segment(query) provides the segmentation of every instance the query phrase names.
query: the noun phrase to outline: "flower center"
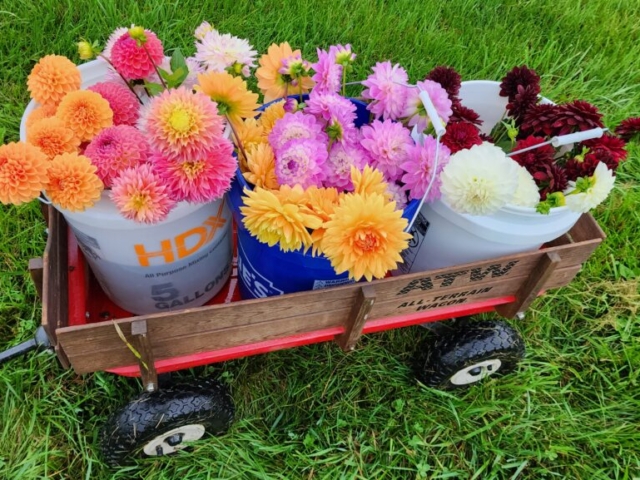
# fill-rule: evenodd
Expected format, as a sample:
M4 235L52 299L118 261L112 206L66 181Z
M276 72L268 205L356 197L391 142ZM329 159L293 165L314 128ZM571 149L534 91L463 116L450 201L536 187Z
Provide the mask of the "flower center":
M366 253L378 250L380 246L380 240L376 233L368 229L358 231L355 237L354 242L354 246L361 251Z
M203 170L205 165L204 161L197 161L193 162L183 162L180 166L183 172L188 179L192 180L198 176Z
M185 133L190 130L191 126L191 119L189 114L185 110L179 109L175 109L171 114L169 118L169 123L172 128L176 131L180 133Z
M131 203L132 207L135 211L139 211L147 206L148 200L148 196L144 194L140 193L135 193L131 198Z

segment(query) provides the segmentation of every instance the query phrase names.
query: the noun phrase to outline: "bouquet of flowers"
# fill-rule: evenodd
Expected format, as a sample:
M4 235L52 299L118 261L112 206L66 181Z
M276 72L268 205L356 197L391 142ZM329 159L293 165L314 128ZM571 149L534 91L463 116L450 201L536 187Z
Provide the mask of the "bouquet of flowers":
M241 75L247 75L256 54L246 40L219 33L204 23L196 32L196 55L185 59L178 48L168 58L161 40L151 31L138 26L115 29L102 51L96 43L78 42L81 59L105 63L109 68L104 80L81 90L82 77L79 68L65 56L47 55L36 64L28 78L28 87L32 99L39 105L28 115L26 142L11 143L0 147L0 202L18 204L40 197L41 191L57 207L71 212L84 211L101 198L103 188L125 218L145 223L161 222L178 202L205 203L220 199L229 187L237 166L227 127L255 114L257 95L249 91ZM223 63L210 50L210 44L237 52L233 64Z
M353 280L382 278L402 260L400 252L408 246L408 220L401 216L409 201L436 198L439 194L439 181L431 182L431 177L447 163L450 151L446 145L439 146L433 136L416 143L411 134L412 126L425 131L431 123L417 89L407 85L408 76L402 67L386 62L377 63L365 82L361 100L347 98L345 94L346 80L356 56L349 45L336 45L317 52L318 58L315 64L303 59L299 50L292 50L288 43L273 44L260 59L256 75L266 103L258 119L249 118L238 128L236 142L242 176L251 186L245 190L244 205L241 209L244 225L255 238L271 246L277 245L284 251L311 251L311 255L325 255L339 275L346 271ZM438 122L447 122L454 114L447 91L435 80L428 78L418 86L427 91L437 113ZM436 153L439 158L439 167L435 164Z
M443 199L457 212L475 215L489 215L508 204L517 206L535 208L540 214L548 214L552 208L566 205L570 209L577 212L587 212L605 200L613 187L617 166L627 158L626 143L640 131L640 118L631 118L624 121L612 133L608 133L602 121L603 116L596 107L582 100L555 104L540 98L540 78L536 72L523 65L511 70L500 82L500 95L507 98L508 102L502 120L493 129L490 135L481 135L478 127L482 121L477 113L463 106L455 92L460 88L459 76L451 74L444 84L460 114L459 118L447 125L447 131L441 141L450 148L452 155L440 178Z

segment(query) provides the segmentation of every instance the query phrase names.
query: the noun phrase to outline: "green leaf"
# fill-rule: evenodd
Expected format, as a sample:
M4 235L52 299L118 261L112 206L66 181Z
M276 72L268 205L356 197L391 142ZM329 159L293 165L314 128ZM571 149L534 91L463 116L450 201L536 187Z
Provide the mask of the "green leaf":
M150 82L145 81L144 83L145 87L149 93L149 95L154 96L159 94L164 91L164 86L158 83Z
M187 67L186 66L184 67L179 67L175 70L174 71L172 75L172 81L173 85L172 88L180 86L184 81L187 77L189 72Z
M179 48L176 48L173 52L170 62L171 71L175 73L181 68L185 68L184 69L188 74L188 67L186 63L185 59Z
M0 144L3 144L4 142L5 137L6 133L6 129L4 127L0 127Z

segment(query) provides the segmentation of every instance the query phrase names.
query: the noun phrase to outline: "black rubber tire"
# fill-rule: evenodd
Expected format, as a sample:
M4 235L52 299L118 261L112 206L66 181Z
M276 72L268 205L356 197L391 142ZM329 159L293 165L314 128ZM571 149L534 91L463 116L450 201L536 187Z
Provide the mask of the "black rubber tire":
M233 401L227 387L216 381L202 379L186 384L176 385L151 393L144 393L108 418L100 433L100 446L104 459L109 466L116 467L131 463L137 458L147 457L142 448L150 441L166 432L185 425L199 424L205 427L205 435L220 435L226 432L232 423L234 415Z
M428 343L417 363L417 375L419 380L428 386L446 390L466 388L474 384L455 385L451 381L455 374L473 365L490 360L500 360L500 368L491 374L499 377L514 371L525 353L525 345L518 332L504 322L497 320L486 320L488 321L469 322L452 332L437 337Z

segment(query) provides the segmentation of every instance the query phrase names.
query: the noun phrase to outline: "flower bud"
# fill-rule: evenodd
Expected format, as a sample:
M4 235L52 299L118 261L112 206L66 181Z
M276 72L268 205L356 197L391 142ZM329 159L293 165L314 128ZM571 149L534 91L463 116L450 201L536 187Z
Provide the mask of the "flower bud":
M76 43L78 50L78 54L81 60L89 60L93 59L96 54L91 44L88 41L82 40Z
M132 38L136 40L139 44L144 44L147 40L144 28L140 26L132 26L129 30L128 32L131 37Z

